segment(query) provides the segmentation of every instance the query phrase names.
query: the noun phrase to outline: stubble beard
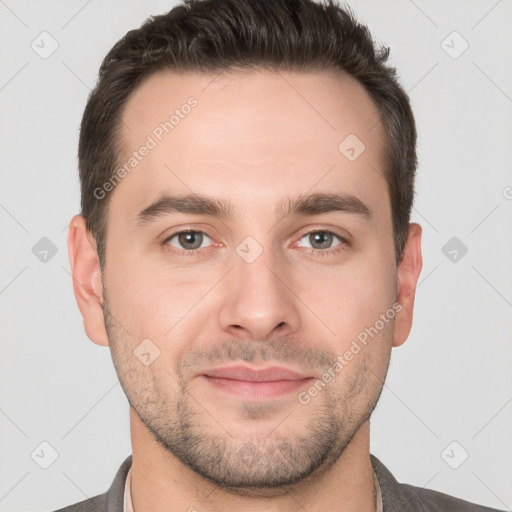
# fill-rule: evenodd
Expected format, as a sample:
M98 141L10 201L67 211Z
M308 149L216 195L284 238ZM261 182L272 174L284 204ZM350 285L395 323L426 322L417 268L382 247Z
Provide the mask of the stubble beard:
M277 423L282 422L270 435L234 436L222 424L221 419L215 419L189 390L189 382L173 380L178 392L172 397L162 391L170 386L157 386L155 376L125 347L131 347L124 332L110 315L105 299L104 310L105 320L114 366L129 403L158 444L197 474L225 491L236 495L273 497L289 493L294 485L307 479L317 478L337 461L358 430L370 417L379 399L387 372L386 366L381 385L371 390L366 382L368 375L364 353L358 362L359 368L344 381L342 386L330 385L321 390L312 403L304 405L297 402L285 420L286 411L274 415ZM245 354L244 360L286 359L279 351L283 344L255 345L246 348L243 341L238 340L235 350L237 356ZM246 401L239 404L244 418L256 422L268 414L265 404ZM284 435L283 428L288 420L292 422L295 414L310 414L303 432ZM229 354L229 359L233 358L233 348L223 344L217 349L216 357ZM386 336L393 332L390 325L388 333L381 333Z

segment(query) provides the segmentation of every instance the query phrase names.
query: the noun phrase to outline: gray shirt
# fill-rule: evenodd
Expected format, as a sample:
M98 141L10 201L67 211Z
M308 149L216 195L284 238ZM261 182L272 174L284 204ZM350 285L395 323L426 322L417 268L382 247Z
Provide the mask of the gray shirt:
M370 455L372 465L377 482L376 485L377 497L380 491L382 508L382 512L506 512L482 506L436 491L401 483L396 480L391 473L377 457ZM109 490L105 493L67 507L60 509L54 512L124 512L124 502L127 478L132 462L132 457L130 454L120 467ZM376 505L379 506L379 498Z

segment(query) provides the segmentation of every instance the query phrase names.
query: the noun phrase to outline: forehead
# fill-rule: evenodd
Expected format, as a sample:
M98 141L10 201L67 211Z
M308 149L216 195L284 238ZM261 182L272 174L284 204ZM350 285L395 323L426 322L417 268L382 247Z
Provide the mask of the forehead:
M165 192L209 195L218 198L230 197L240 211L253 212L259 201L262 209L272 210L268 202L276 203L284 197L318 190L349 193L371 203L388 202L384 174L385 138L377 110L364 88L353 78L330 72L249 71L208 74L165 70L151 75L130 96L123 111L121 129L120 161L126 172L113 194L112 203L135 212Z

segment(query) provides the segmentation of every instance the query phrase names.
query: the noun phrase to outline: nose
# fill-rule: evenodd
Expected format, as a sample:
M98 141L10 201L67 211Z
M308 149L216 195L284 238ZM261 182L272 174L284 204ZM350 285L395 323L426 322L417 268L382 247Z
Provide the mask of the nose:
M278 266L277 259L270 249L265 249L257 259L250 264L235 254L234 261L234 267L224 285L222 303L219 312L219 321L220 327L231 336L252 340L267 341L275 336L286 336L292 334L300 329L301 318L299 309L300 299L294 291L291 272L286 272L283 264Z

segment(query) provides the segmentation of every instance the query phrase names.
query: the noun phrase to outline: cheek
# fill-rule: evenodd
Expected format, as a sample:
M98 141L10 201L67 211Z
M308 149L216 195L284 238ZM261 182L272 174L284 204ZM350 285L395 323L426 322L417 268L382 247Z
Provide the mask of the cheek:
M122 321L135 345L146 339L150 339L160 348L162 359L168 364L188 346L191 340L199 339L202 330L206 328L206 323L211 321L213 329L214 308L210 300L216 295L209 293L214 282L218 279L213 269L209 271L198 270L190 272L168 268L151 267L140 261L136 264L134 260L132 270L118 270L118 275L111 281L117 285L117 290L108 296L112 306L112 313ZM109 298L115 293L115 300Z
M336 340L340 350L355 337L366 328L374 325L385 312L391 308L394 300L394 288L392 274L389 270L389 266L375 261L361 262L346 268L341 267L337 270L333 267L323 274L315 273L314 277L303 277L302 291L298 295L335 334L326 329L326 333Z

